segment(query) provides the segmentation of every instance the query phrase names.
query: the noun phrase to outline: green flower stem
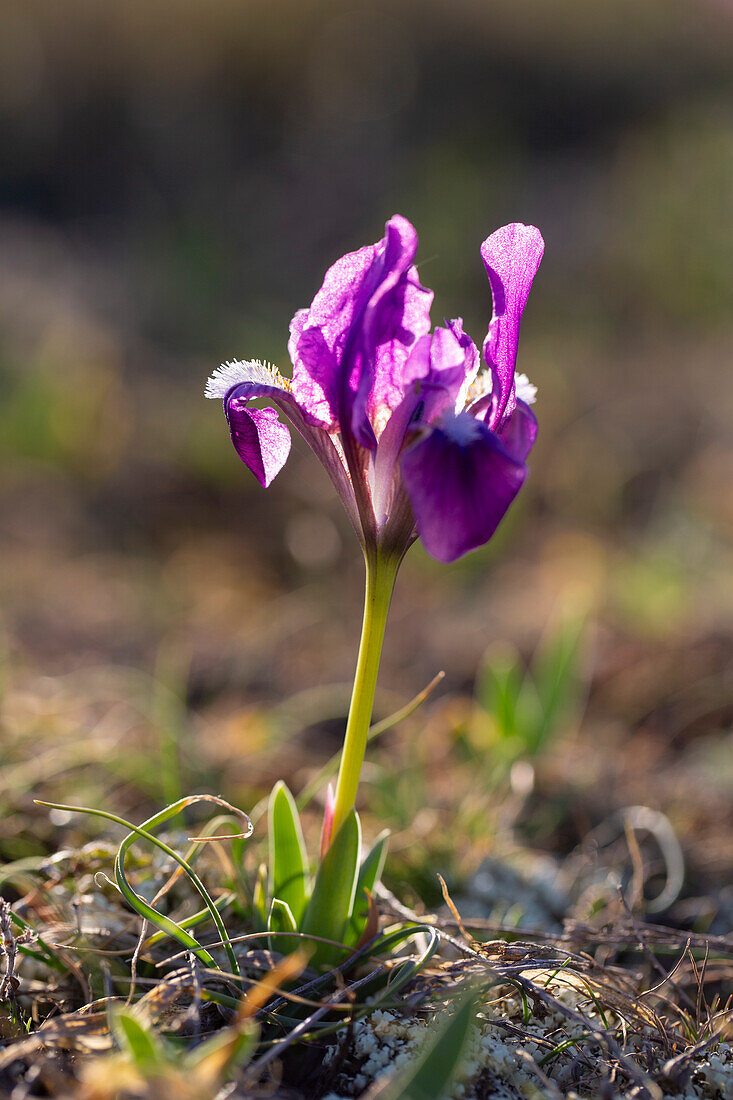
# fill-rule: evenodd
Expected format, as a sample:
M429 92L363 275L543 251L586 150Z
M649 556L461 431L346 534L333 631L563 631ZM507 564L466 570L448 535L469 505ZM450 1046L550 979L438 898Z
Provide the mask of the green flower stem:
M331 835L334 837L350 810L354 805L367 742L387 617L400 558L384 557L378 554L366 556L366 584L363 623L355 676L335 796L334 818Z

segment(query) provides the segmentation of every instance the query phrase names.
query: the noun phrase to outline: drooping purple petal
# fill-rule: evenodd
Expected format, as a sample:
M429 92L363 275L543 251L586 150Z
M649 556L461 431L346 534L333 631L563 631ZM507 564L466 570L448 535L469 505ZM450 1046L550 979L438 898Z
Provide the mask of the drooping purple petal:
M231 437L238 455L254 475L262 487L267 488L286 462L291 446L290 432L286 426L279 421L277 413L274 409L249 409L240 401L227 404L227 416Z
M526 478L526 466L511 455L497 435L483 423L465 412L456 417L445 417L404 452L401 459L402 476L410 498L418 532L427 551L439 561L450 562L488 542Z
M330 268L309 309L300 311L292 320L289 349L293 365L293 393L308 419L329 430L353 431L358 440L372 449L377 443L368 418L375 418L383 408L394 409L402 398L401 369L415 340L429 330L429 315L432 293L422 288L412 263L417 246L417 235L405 218L393 217L387 224L383 240L342 257Z
M493 428L497 427L505 416L511 415L514 408L514 377L521 319L533 280L543 255L544 241L538 229L514 222L494 232L481 246L481 254L489 280L493 299L493 312L483 350L484 358L492 373L494 382L488 423Z
M306 441L329 475L360 541L364 537L351 483L342 458L331 436L324 430L311 423L281 379L272 371L272 382L247 377L261 372L253 371L249 363L229 365L210 380L207 396L215 397L223 395L224 409L237 453L266 488L285 463L290 447L290 436L287 426L281 423L273 409L252 409L248 403L256 399L265 399L280 410ZM246 380L236 383L236 373L239 368ZM226 388L230 380L235 383Z

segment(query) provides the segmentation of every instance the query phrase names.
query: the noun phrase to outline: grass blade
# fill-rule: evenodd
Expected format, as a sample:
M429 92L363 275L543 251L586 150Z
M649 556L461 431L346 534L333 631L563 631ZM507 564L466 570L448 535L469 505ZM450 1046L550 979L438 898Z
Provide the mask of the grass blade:
M537 692L542 708L542 719L536 734L535 751L539 751L557 727L576 707L579 699L581 682L580 669L582 652L585 635L585 621L572 621L565 624L561 630L542 647L535 660L533 671Z
M522 681L520 656L514 647L502 644L491 648L487 656L477 684L477 694L480 704L496 723L497 731L501 740L506 742L517 736L517 721L516 710L521 688Z
M202 801L208 801L223 806L240 818L247 820L249 833L251 824L245 814L216 796L194 795L177 801L138 826L108 811L91 808L52 803L36 800L37 804L74 813L84 813L112 821L130 830L119 846L115 862L115 876L118 887L134 911L170 935L192 952L207 966L220 969L212 955L189 933L169 918L148 904L130 885L125 874L124 865L125 856L132 843L138 838L146 839L161 850L178 864L187 875L209 910L227 954L233 973L239 974L239 966L221 915L201 880L190 864L173 849L148 831L167 821L187 806Z

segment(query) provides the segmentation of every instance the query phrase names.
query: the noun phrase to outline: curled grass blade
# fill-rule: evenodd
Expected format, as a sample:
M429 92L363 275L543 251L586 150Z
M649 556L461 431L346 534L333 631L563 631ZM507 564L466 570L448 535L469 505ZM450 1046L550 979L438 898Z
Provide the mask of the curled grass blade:
M188 929L196 927L205 921L210 919L210 913L207 907L177 922L179 927L183 929ZM149 950L168 937L167 933L162 931L158 931L146 939L143 945L145 950ZM235 900L235 895L230 892L214 899L214 904L220 911L224 909Z
M217 816L207 823L200 836L196 837L188 837L192 844L183 857L186 863L190 863L207 843L214 841L228 840L244 844L245 837L241 834L217 835L220 829L232 820L232 814L223 814ZM153 904L155 904L170 891L173 886L184 873L183 869L179 865L153 898ZM180 926L187 927L186 923L182 921ZM234 898L234 894L230 894L230 898ZM221 905L217 905L221 910Z
M166 854L182 868L203 900L215 924L234 974L239 975L239 966L227 931L218 909L197 873L183 857L149 831L164 823L188 806L204 801L224 807L246 823L246 836L252 832L251 820L244 813L218 797L209 795L196 795L180 799L148 819L140 826L136 826L123 818L108 811L91 808L51 803L39 800L37 804L74 813L84 813L111 821L129 830L119 847L115 861L115 878L119 889L134 911L174 938L186 948L190 950L207 966L218 968L213 956L191 935L178 924L151 906L133 890L126 877L124 863L128 849L137 838L147 840Z
M144 822L142 828L146 830L156 828L189 806L202 801L210 802L223 807L245 822L245 830L243 836L252 834L251 822L246 814L216 796L204 795L195 795L180 799ZM186 873L201 896L210 913L219 933L233 973L239 974L239 966L224 923L218 910L198 875L187 861L173 852L173 858ZM115 862L115 875L121 890L128 896L123 884L130 892L134 894L124 874L124 861L127 851L136 838L137 831L135 827L121 842Z

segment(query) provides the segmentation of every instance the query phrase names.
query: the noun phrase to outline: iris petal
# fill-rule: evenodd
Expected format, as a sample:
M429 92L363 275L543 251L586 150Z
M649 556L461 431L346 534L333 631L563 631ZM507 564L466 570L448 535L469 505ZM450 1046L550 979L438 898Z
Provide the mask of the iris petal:
M525 461L536 439L538 428L537 420L529 406L521 400L517 400L515 411L498 432L499 437L509 453L518 461Z
M383 240L340 258L329 270L309 309L299 311L292 320L289 349L293 365L293 392L308 420L330 431L351 432L369 450L377 445L371 422L397 407L403 396L402 369L416 339L429 331L432 293L421 286L413 262L417 246L417 233L407 220L396 215L387 223Z
M401 460L402 476L410 498L418 532L428 553L439 561L450 562L487 542L492 536L526 478L526 466L509 452L500 438L483 423L464 413L456 417L445 418L405 451Z
M359 321L370 292L368 282L378 245L370 245L342 257L330 267L309 309L299 311L292 320L289 350L293 364L293 393L309 419L330 431L337 430L339 421L341 370L347 366L344 361L352 326Z
M417 233L409 221L401 216L393 216L385 227L385 237L374 264L372 292L364 310L359 342L361 360L352 416L352 430L361 444L372 450L377 446L372 423L380 433L389 415L401 403L405 390L403 372L415 342L430 330L430 310L433 294L421 285L413 263L418 247Z
M458 403L462 410L468 389L478 370L478 350L469 336L463 330L461 318L447 322L446 327L436 327L429 341L425 338L418 342L407 361L403 373L406 393L413 385L420 396L421 406L420 419L425 423L431 423L447 410L454 411Z
M331 436L324 430L312 424L291 393L282 386L253 382L243 382L230 390L224 399L224 407L235 447L240 456L265 488L282 468L289 451L289 433L287 427L279 421L274 410L258 410L247 407L252 400L262 397L274 405L284 414L308 444L327 472L344 506L358 537L363 539L363 532L356 506L352 486L340 454ZM256 445L252 439L252 431L257 431L260 450L267 453L260 473L257 464ZM263 420L256 413L269 413L270 417ZM283 432L288 436L288 443L285 449Z
M513 412L515 402L514 389L514 377L521 319L534 277L539 267L544 250L544 242L539 230L532 226L515 223L502 227L486 239L481 247L481 254L489 280L493 299L493 312L483 350L485 360L492 372L494 382L491 401L490 426L495 428L503 418Z
M254 475L262 487L267 488L286 462L291 446L290 433L286 425L280 422L275 409L249 409L242 402L236 402L228 408L228 421L232 440L240 458Z

